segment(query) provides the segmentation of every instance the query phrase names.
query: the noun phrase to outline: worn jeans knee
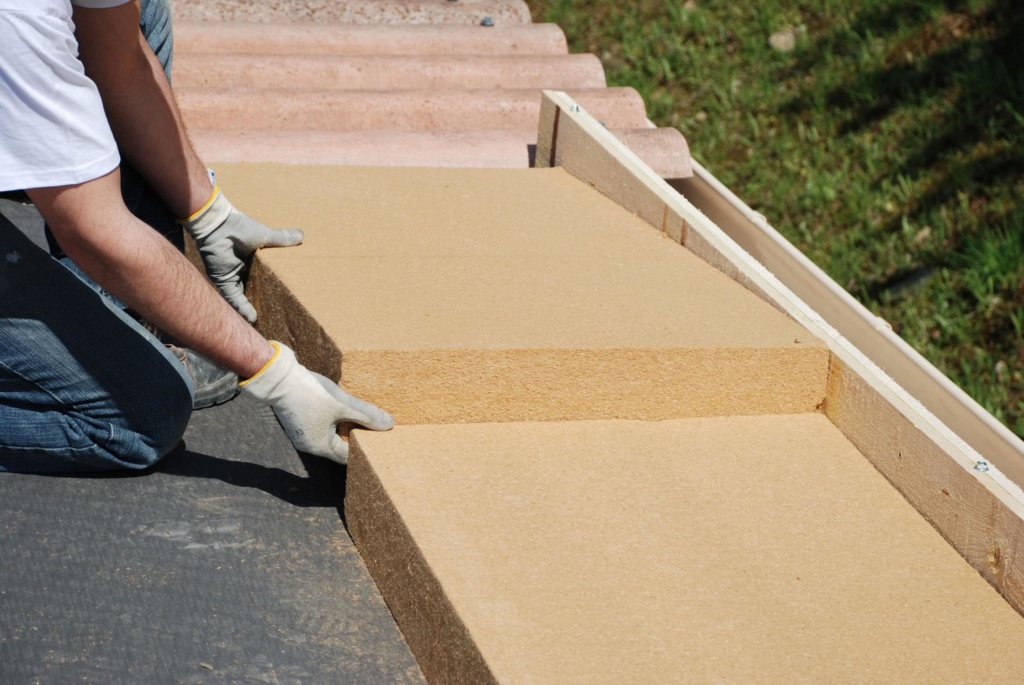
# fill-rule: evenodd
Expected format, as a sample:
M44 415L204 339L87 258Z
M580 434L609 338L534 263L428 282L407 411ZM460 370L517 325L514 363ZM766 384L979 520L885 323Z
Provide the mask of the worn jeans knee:
M179 443L191 413L193 389L187 373L168 350L131 319L37 247L0 216L0 470L28 472L72 472L146 468L156 462Z

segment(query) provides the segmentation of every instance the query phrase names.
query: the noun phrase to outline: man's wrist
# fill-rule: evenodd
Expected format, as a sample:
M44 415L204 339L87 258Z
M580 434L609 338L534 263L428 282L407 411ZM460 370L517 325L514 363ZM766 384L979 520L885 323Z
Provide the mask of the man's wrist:
M275 341L266 341L271 349L271 353L258 369L256 372L240 381L239 385L244 386L263 375L272 364L278 359L281 354L282 348L281 344Z
M178 220L178 223L183 224L194 222L204 214L212 206L220 192L219 187L214 185L209 196L204 203L187 217Z

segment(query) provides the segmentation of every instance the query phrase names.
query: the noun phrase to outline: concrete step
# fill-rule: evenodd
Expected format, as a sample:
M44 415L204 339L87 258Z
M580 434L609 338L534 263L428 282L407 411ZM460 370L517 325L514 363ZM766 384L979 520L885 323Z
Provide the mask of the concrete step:
M798 682L1016 682L1024 669L1024 621L897 492L823 415L688 419L649 423L627 421L398 427L391 433L354 432L356 447L349 463L345 510L351 534L429 682L589 683Z
M530 146L535 143L536 134L525 131L219 131L193 130L189 134L201 157L209 163L233 163L242 162L331 165L509 168L524 168L530 166Z
M374 25L298 23L200 22L183 20L174 22L176 58L190 53L281 54L392 55L563 55L567 53L567 45L563 31L556 24L510 24L488 28L475 26L436 24L410 25Z
M182 113L190 129L239 131L254 130L429 130L433 131L510 130L535 131L538 123L541 94L539 90L497 89L453 91L418 90L382 91L349 91L278 89L241 89L235 90L194 88L177 93ZM633 88L576 89L569 94L609 128L644 128L647 124L643 100Z
M595 55L532 55L464 56L429 55L402 56L384 55L361 56L311 55L250 55L203 53L187 53L175 61L173 78L177 92L193 88L276 89L393 90L410 89L435 90L504 88L509 89L553 89L564 90L602 88L606 86L603 67Z
M190 135L201 157L208 162L252 162L297 164L467 167L490 168L525 168L531 166L533 147L536 141L536 131L217 131L191 130ZM627 144L647 165L664 178L685 178L692 174L685 138L675 129L619 129L612 132Z
M215 9L220 5L186 3L177 24L177 52L174 81L179 100L199 149L210 161L273 161L308 164L362 164L514 168L529 166L536 133L540 89L568 90L663 178L684 178L693 174L686 142L676 130L650 130L642 99L632 89L605 89L603 68L594 55L567 55L564 35L556 25L511 24L489 28L451 24L360 24L288 22L220 21L196 21L192 11ZM439 3L404 3L404 12L441 10ZM359 11L397 12L394 3L368 3ZM340 4L331 9L339 19L359 3ZM237 6L237 11L256 11L250 6Z
M246 0L176 0L171 4L174 21L252 21L276 23L306 21L363 24L408 24L439 23L480 25L485 17L490 17L496 25L531 23L531 16L526 3L521 0L349 0L330 2L319 0L276 0L269 2Z
M640 157L642 161L661 177L667 179L687 178L693 175L690 153L686 139L679 130L672 128L651 128L643 129L636 128L632 129L612 129L612 133L630 149Z
M562 169L421 169L373 167L323 167L246 164L214 166L221 184L231 201L269 226L300 226L307 233L302 247L262 251L251 275L249 293L260 314L260 331L294 346L306 365L342 381L350 391L388 409L403 424L628 418L654 420L692 416L813 411L824 399L829 355L824 343L750 292Z

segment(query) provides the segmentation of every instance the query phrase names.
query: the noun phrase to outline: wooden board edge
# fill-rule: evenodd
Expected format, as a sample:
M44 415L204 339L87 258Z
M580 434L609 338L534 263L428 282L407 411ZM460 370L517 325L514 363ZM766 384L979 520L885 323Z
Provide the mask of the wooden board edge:
M702 416L784 414L815 412L824 400L830 353L824 345L732 349L719 347L642 349L605 348L527 349L354 350L346 352L344 378L347 390L390 411L400 424L506 423L611 420L655 421Z
M274 271L257 253L254 258L246 287L246 296L257 310L258 316L256 328L267 339L279 341L293 349L297 358L304 366L336 381L340 381L342 377L342 352L316 319L285 285Z
M388 495L359 441L358 431L351 435L345 502L347 528L369 571L428 682L432 684L483 685L497 682L487 663Z
M1007 476L1020 485L1024 482L1024 443L962 391L894 332L889 324L859 303L759 216L748 216L732 203L740 201L698 165L698 174L691 178L670 181L670 185L703 211L719 228L777 276L799 297L816 311L824 313L828 321L851 342L981 454L993 462Z
M1017 611L1024 615L1024 549L1020 543L1024 528L1024 493L900 386L693 205L645 165L567 95L557 91L544 91L538 147L546 146L547 157L538 156L538 166L560 166L685 247L797 321L828 344L832 357L824 410L827 416L973 567L994 585ZM892 467L894 445L899 463L903 446L917 451L915 469ZM930 471L943 474L948 487L926 487L918 474ZM866 404L857 412L848 409L858 404L852 397L861 397ZM935 492L951 501L944 507Z
M904 497L1018 612L1024 614L1024 504L1012 492L1014 486L992 466L969 455L934 431L930 423L890 389L871 382L870 376L853 361L833 353L824 413L851 442Z

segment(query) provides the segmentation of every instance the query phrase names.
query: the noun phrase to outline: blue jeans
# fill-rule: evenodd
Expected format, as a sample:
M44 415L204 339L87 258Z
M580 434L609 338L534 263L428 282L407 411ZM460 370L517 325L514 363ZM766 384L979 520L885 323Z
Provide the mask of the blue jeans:
M169 83L170 82L173 56L173 36L171 14L168 0L142 0L140 12L140 27L151 48L164 68Z
M0 471L35 472L73 472L144 468L156 462L179 443L191 414L193 389L186 371L153 336L25 237L19 230L0 216Z
M35 472L75 472L146 468L177 446L190 418L194 389L186 371L161 343L118 307L119 303L100 295L91 279L77 275L38 248L0 216L0 471ZM162 201L133 169L122 165L122 193L126 206L137 216L183 250L183 233ZM142 0L140 24L145 36L170 77L172 38L168 0ZM52 252L58 257L63 254L47 229Z

